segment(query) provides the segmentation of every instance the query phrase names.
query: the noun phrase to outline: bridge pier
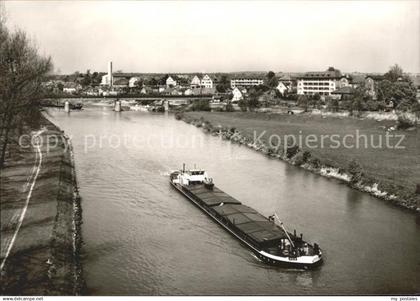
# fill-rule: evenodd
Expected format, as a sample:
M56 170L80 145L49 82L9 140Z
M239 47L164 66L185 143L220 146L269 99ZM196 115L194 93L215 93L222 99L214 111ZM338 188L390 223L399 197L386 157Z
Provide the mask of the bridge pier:
M118 99L117 101L115 101L114 111L117 112L121 112L121 103Z
M64 111L68 113L70 112L70 106L69 101L66 101L64 105Z

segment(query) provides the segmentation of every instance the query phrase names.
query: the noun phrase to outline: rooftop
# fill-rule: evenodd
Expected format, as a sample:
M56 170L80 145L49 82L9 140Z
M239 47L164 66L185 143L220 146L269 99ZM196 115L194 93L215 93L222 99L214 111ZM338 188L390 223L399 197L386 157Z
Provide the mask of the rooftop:
M338 70L333 70L329 71L321 71L311 72L307 72L302 75L297 77L299 79L337 79L342 77L342 75L340 71Z
M115 79L113 84L116 85L128 85L129 83L128 78L127 80L124 76L124 78L119 78Z
M349 86L344 86L346 87L342 87L332 92L332 94L347 94L347 95L355 93L354 92L354 88L353 88Z
M261 76L255 75L248 75L244 76L234 76L230 79L232 80L247 79L256 79L261 80L265 79Z
M112 74L114 78L117 77L131 78L132 77L139 77L140 74L138 73L129 73L117 72Z

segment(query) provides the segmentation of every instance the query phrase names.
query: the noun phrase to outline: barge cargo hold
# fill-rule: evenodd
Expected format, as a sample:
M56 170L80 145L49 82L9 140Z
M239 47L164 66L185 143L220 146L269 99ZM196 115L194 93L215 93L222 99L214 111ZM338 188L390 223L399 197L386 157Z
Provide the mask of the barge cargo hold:
M183 170L172 172L170 176L170 182L176 189L207 214L222 227L248 247L261 261L271 265L277 265L287 267L308 269L318 266L322 261L322 254L321 250L317 244L309 244L303 240L302 235L298 236L294 233L287 232L283 225L278 219L276 214L267 218L252 208L243 204L231 196L214 186L213 181L204 170L187 170Z

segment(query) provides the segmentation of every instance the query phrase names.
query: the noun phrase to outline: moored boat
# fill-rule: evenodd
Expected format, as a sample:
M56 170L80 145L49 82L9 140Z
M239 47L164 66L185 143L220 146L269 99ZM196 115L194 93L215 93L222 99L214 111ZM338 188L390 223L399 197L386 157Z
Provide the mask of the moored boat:
M295 230L293 233L288 232L276 214L269 217L265 217L252 208L243 204L231 196L227 194L215 186L213 181L204 170L198 169L185 170L185 164L182 170L172 172L170 175L170 182L175 188L192 202L206 213L221 226L245 245L262 261L268 264L296 268L302 268L306 269L318 266L322 261L322 254L321 250L317 244L311 244L303 240L302 233L298 237Z

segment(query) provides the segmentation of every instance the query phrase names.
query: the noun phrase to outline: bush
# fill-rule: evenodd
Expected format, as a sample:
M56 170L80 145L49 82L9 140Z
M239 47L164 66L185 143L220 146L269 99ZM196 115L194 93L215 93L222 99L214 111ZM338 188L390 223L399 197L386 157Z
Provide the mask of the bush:
M399 129L404 130L409 128L417 126L416 125L416 121L412 119L411 119L405 115L400 115L398 116L397 125L397 129Z
M239 107L240 107L241 111L246 112L248 109L248 103L245 99L241 99L238 103Z
M299 147L297 145L293 145L295 146L288 147L286 153L286 157L289 159L296 155L299 151Z
M378 102L377 102L373 100L368 100L366 103L366 110L371 111L378 111L379 107L379 106Z
M349 163L348 170L351 176L351 178L350 182L353 184L360 182L362 178L363 174L363 170L361 165L354 159Z
M206 130L211 132L213 130L213 126L209 121L205 121L202 125L205 130L206 128Z
M298 99L297 100L297 105L302 108L303 108L305 112L308 110L309 102L309 100L307 96L305 95L299 95Z
M336 99L334 98L329 100L327 105L327 109L332 112L337 112L339 108L339 101Z
M310 152L305 150L306 151L301 151L296 154L294 158L294 164L298 166L300 166L308 162L309 158L311 157L311 153Z
M310 152L306 150L303 152L303 159L304 163L308 162L308 161L311 157L312 156Z
M228 112L233 112L234 110L233 105L229 102L228 102L225 109L227 113Z
M310 157L308 163L309 163L315 168L319 168L321 167L321 163L319 159L314 157Z
M211 111L210 105L208 100L198 100L200 101L195 101L191 107L191 110L194 111Z
M406 112L411 110L409 109L411 109L413 105L413 101L404 99L404 100L401 101L397 107L398 110Z
M213 112L225 112L227 111L222 108L215 108L214 107Z
M415 114L417 118L420 118L420 103L418 102L416 102L412 105L411 110L414 114Z
M293 164L297 166L300 166L305 163L303 157L303 152L298 152L293 158Z
M268 147L267 150L267 154L269 155L276 154L277 152L277 148L275 147Z

